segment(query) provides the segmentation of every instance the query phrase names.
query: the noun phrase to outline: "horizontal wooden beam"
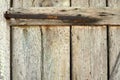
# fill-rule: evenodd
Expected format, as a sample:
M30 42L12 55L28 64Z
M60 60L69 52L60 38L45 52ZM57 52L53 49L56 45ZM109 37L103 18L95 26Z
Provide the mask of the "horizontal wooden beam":
M5 14L5 18L6 18L10 25L120 25L120 8L108 8L110 7L102 8L87 8L71 7L61 7L63 8L56 7L58 8L54 7L46 7L42 8L26 8L12 9L8 10Z

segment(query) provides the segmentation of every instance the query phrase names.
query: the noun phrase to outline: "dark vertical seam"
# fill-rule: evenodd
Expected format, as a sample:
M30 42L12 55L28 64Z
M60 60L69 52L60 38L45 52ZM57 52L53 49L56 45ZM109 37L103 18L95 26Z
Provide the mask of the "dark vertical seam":
M41 80L45 80L43 79L44 77L44 53L43 40L43 35L42 26L40 26L41 38Z
M13 80L13 76L12 67L12 62L13 64L12 59L13 61L12 57L13 59L13 54L11 53L13 53L12 49L13 47L12 42L13 44L12 39L12 26L10 26L10 80Z
M110 64L109 66L110 59L109 61L110 57L109 52L110 54L109 49L110 48L109 41L109 26L105 26L107 27L107 80L109 80L109 76L110 70L109 72L110 68Z
M10 75L9 73L10 77L10 80L13 80L13 74L12 67L13 61L12 63L13 58L12 60L13 56L13 53L12 55L13 51L12 50L13 46L12 43L13 45L12 38L12 26L10 26L10 36L9 34L10 38ZM13 7L13 0L10 0L10 8Z
M72 25L70 25L70 32L69 30L70 34L70 80L72 80ZM72 0L70 0L70 8L72 5Z
M107 24L106 28L107 26L107 80L109 80L110 76L110 56L109 47L110 49L109 40L109 26ZM106 0L106 7L108 7L108 0Z
M106 7L110 6L109 5L108 0L106 0Z
M70 8L72 5L72 0L68 1L70 2Z
M13 0L10 0L10 7L13 7Z
M73 67L72 62L73 64L72 59L72 26L70 26L70 80L72 80L73 76L72 78L73 75L72 74L72 65Z

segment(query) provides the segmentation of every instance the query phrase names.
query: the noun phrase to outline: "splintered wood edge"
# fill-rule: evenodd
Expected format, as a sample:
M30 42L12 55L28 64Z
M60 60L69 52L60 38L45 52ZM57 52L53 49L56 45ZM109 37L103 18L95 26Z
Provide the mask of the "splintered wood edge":
M8 10L5 14L5 16L8 22L11 26L28 25L59 25L63 26L72 25L117 25L115 26L120 25L120 8L108 8L110 7L102 8L87 8L71 7L64 7L60 8L54 7L45 7L41 8L19 8L15 9L14 7L14 9L12 8Z

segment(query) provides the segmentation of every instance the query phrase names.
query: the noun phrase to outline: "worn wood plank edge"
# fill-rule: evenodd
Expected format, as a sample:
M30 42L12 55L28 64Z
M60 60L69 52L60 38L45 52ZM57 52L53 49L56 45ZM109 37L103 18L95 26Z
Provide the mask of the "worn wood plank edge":
M20 26L19 27L24 25L25 26L34 26L34 27L38 25L43 26L62 26L60 27L65 26L73 25L76 26L82 25L80 26L101 26L108 25L113 26L111 25L119 26L120 24L120 23L114 22L113 24L112 21L109 23L105 22L103 23L101 22L97 23L99 22L94 23L88 22L90 23L85 22L87 23L82 23L78 22L80 23L66 22L66 23L60 20L41 20L43 19L37 20L27 20L23 19L25 20L13 20L7 21L9 25L14 26L12 27L16 26Z
M46 8L25 8L13 9L13 8L7 11L5 15L6 18L10 25L14 26L15 25L120 25L120 9L118 8L108 8L110 7L104 8L87 8L71 7L73 8L69 7L58 8L52 7L48 8L48 7Z

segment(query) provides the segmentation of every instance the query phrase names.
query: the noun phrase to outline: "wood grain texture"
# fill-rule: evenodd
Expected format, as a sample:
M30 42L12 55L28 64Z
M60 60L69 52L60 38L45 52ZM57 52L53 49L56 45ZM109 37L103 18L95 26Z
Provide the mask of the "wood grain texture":
M63 8L54 8L51 7L47 8L30 8L26 9L28 8L11 9L10 11L6 12L5 16L8 20L12 21L13 25L20 25L19 19L21 19L22 25L50 25L56 24L56 25L61 23L61 25L67 25L65 24L70 25L120 25L120 17L119 12L120 14L120 10L119 8L117 9L118 8L113 9L106 7L108 8L82 8L78 7L70 8L65 7ZM42 21L47 21L49 22L46 22L46 23ZM28 21L32 21L30 22L28 24ZM42 19L44 20L41 21L41 19ZM32 22L37 21L34 23ZM52 19L53 21L53 22L51 21ZM14 21L13 19L14 17ZM27 24L26 22L27 20ZM43 22L43 24L41 23ZM10 20L11 19L13 20ZM31 20L32 19L34 20ZM15 21L16 20L18 21ZM57 22L58 21L60 22Z
M12 56L13 60L12 58L12 68L13 76L12 74L13 80L41 80L42 63L41 56L42 56L41 45L41 28L39 26L33 27L34 26L29 26L29 29L28 26L20 26L22 27L14 26L16 27L12 27ZM27 8L32 6L33 7L38 6L37 1L40 1L38 0L13 0L13 8L20 8L22 7Z
M119 57L120 53L120 27L119 29L120 26L110 26L109 29L109 56L110 56L109 60L110 64L109 62L110 66L109 64L110 70L110 80L119 80L120 78L120 55ZM120 0L109 0L108 2L108 6L114 8L120 8Z
M119 80L120 78L120 37L119 39L120 33L120 28L117 26L112 26L114 27L110 27L109 32L109 45L110 49L109 50L110 54L109 52L110 58L109 57L110 61L109 59L110 62L110 80Z
M107 80L107 53L106 36L106 26L83 26L73 26L72 29L72 59L73 69L72 67L73 80ZM105 0L84 0L84 2L81 1L83 0L72 0L72 5L75 6L73 5L80 7L105 7ZM82 2L79 2L80 1Z
M36 27L30 26L23 26L19 27L17 26L13 28L13 68L13 80L57 80L69 80L69 40L69 27L67 27L64 29L59 27L57 28L50 27L50 29L48 28L40 27L40 29L37 25ZM14 8L17 8L22 7L27 8L31 6L35 6L40 7L45 6L43 7L56 6L69 6L69 0L60 0L62 1L56 0L27 0L29 1L23 0L15 0L13 4ZM45 40L47 41L44 41Z
M32 27L30 29L24 28L18 28L14 27L13 30L13 43L14 41L13 45L14 43L13 48L13 63L12 61L13 65L12 69L13 71L12 70L13 74L13 80L35 80L33 79L37 80L41 80L41 63L42 65L41 58L41 45L40 40L41 42L41 37L40 30L38 33L39 28L37 26L36 28ZM24 34L20 36L19 35L21 34ZM32 30L32 34L31 32ZM18 36L16 36L17 34Z
M87 8L83 7L32 7L28 8L10 8L6 13L7 16L8 14L8 17L20 19L19 18L25 19L24 18L27 19L28 17L28 19L33 16L35 15L38 15L38 17L45 19L56 19L53 17L46 17L48 16L46 15L51 15L56 16L54 15L59 16L59 15L62 16L73 16L71 15L75 16L79 15L88 16L94 17L102 15L105 16L103 15L109 16L111 13L111 16L119 16L118 12L119 13L120 13L120 9L119 8L103 7L101 8L97 7L99 8L91 7ZM39 15L43 15L43 17L39 16ZM44 18L45 14L46 16L45 18ZM36 17L34 18L34 17L33 18L34 20L35 18L36 19ZM31 15L29 16L27 16L27 15ZM23 15L26 15L26 16L25 16ZM20 16L22 17L18 17ZM23 17L21 16L23 16L25 17ZM59 17L58 18L59 20Z
M50 26L48 27L49 26L44 27L46 26L42 27L43 37L43 45L44 43L43 47L44 57L43 55L44 61L43 61L44 63L43 68L44 68L43 72L44 76L43 74L43 80L70 80L70 75L69 77L70 71L70 63L69 65L70 61L69 63L70 60L69 59L70 55L69 57L70 53L69 55L70 51L69 46L70 41L69 43L69 25L68 27L60 28L59 26L55 27Z
M70 80L70 58L69 60L70 56L70 43L69 45L70 38L69 40L70 35L69 35L70 33L69 26L64 26L64 28L63 28L60 26L42 26L42 34L43 52L44 56L43 54L43 76L42 80ZM46 1L41 4L45 4L47 3L49 7L59 7L63 6L66 7L70 5L70 4L69 0L44 0Z
M5 19L4 16L5 11L9 8L10 4L10 0L0 0L0 80L10 80L10 30L8 24L7 24Z

